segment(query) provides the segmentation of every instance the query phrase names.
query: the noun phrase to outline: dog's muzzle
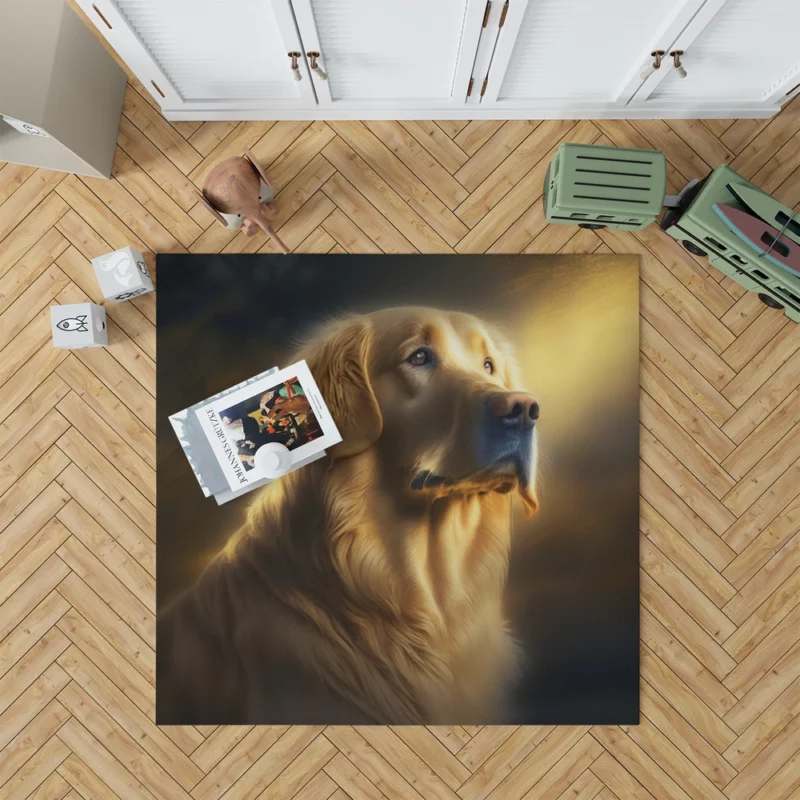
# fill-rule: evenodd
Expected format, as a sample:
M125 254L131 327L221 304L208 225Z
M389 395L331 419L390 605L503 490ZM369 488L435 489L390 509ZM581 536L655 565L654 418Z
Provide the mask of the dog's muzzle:
M427 470L416 472L411 483L411 489L417 491L441 488L445 491L449 488L481 487L488 491L508 492L513 488L515 477L524 495L530 485L535 462L534 445L535 426L539 416L539 404L530 394L519 392L502 392L489 395L482 404L474 432L476 462L461 475L439 475Z
M477 438L477 451L479 468L484 469L509 466L513 468L521 484L526 485L530 482L533 465L533 439L535 426L540 414L539 404L532 395L520 392L501 392L489 396L484 403L484 412L478 424Z

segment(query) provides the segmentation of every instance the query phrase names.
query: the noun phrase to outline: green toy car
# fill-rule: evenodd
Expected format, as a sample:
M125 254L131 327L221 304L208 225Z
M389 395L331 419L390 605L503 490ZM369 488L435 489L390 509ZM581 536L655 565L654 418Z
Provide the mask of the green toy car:
M728 184L748 186L761 191L729 167L720 165L703 180L681 194L681 203L677 208L669 209L661 221L661 228L671 237L681 242L685 249L697 256L708 256L710 263L722 272L749 290L757 293L762 302L771 307L785 310L786 315L795 322L800 322L800 276L778 266L761 256L727 226L712 206L718 203L748 211L727 188Z
M568 143L561 145L548 168L544 186L544 204L547 221L560 224L576 224L580 227L593 229L605 227L622 230L640 230L655 221L663 206L666 187L666 160L663 152Z
M565 143L559 147L547 170L544 185L543 198L546 220L551 223L576 225L591 229L608 228L637 231L656 221L664 206L668 208L660 223L661 228L694 255L708 258L711 264L732 279L757 295L768 306L783 310L790 319L800 323L800 278L787 259L778 256L796 252L796 246L800 244L800 218L727 166L718 167L701 181L693 180L676 196L666 196L666 158L660 151ZM769 243L759 252L759 241L749 245L741 230L738 234L724 221L740 211L761 222ZM747 208L739 198L739 189L755 208Z

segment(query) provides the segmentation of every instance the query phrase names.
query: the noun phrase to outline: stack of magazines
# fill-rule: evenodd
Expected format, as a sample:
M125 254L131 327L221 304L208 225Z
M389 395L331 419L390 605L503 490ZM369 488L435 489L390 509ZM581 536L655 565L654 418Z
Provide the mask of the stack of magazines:
M296 469L323 457L327 448L341 442L341 437L305 361L300 361L284 369L273 368L170 416L172 426L206 497L212 496L221 504L270 482L273 478L264 455L277 449L286 455L286 466L282 472Z

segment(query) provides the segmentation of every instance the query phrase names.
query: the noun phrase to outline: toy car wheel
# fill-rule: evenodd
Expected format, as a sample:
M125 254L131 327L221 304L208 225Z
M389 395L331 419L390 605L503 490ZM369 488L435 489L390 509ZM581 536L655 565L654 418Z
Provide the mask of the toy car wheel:
M689 252L699 257L703 257L707 256L707 252L703 250L699 247L689 240L683 240L682 243L683 247Z
M594 223L579 223L578 226L580 228L593 230L606 228L606 225Z
M783 305L772 297L764 293L760 293L757 295L761 302L768 306L768 307L780 310L784 309Z

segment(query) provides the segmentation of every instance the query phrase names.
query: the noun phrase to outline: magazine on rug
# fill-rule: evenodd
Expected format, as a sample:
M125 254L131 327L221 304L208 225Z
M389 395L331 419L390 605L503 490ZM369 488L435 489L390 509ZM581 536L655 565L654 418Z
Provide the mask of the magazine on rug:
M213 496L220 505L234 497L252 490L255 484L233 493L230 489L198 418L194 412L214 400L229 396L244 386L252 385L267 376L278 372L278 366L272 368L249 378L242 382L170 415L169 421L191 468L205 497Z
M235 391L226 393L203 405L195 406L194 412L231 493L235 493L266 481L258 451L265 445L276 443L284 446L290 453L290 470L322 455L327 448L341 442L341 437L306 362L301 361L248 383Z

